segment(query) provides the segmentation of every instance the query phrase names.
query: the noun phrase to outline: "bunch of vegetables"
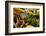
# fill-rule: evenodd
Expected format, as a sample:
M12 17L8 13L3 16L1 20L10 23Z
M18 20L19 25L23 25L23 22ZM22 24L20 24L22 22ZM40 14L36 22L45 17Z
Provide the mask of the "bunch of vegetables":
M37 19L34 15L28 14L26 14L27 21L29 22L29 25L31 25L35 27L39 27L39 18Z

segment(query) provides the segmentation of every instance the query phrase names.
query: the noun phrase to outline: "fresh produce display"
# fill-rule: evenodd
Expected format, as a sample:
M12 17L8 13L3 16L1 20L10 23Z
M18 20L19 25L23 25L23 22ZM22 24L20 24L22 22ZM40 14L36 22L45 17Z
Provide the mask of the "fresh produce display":
M39 18L40 20L39 15L39 9L33 8L14 8L14 14L13 12L14 20L14 28L25 28L29 26L29 24L31 28L31 26L34 27L39 27Z

